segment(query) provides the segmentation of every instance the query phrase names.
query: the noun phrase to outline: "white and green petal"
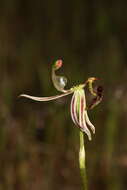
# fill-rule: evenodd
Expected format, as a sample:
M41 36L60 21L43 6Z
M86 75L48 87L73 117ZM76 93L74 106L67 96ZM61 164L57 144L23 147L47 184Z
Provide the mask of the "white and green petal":
M79 114L79 123L81 127L81 130L87 134L89 140L93 139L91 137L91 133L87 126L85 118L86 102L84 90L82 88L82 92L80 97L80 101Z
M71 115L72 119L76 126L77 124L78 126L78 120L77 109L76 105L77 101L77 97L75 92L72 97L71 104Z
M89 140L91 140L91 133L89 129L88 130L88 126L92 129L93 133L95 132L95 128L94 127L90 121L87 114L86 107L86 102L85 93L83 89L81 88L77 88L74 92L71 102L71 115L72 119L75 124L76 125L84 132L87 134Z
M93 133L94 135L95 133L95 127L94 126L89 119L86 109L85 111L85 119L87 124L91 129Z

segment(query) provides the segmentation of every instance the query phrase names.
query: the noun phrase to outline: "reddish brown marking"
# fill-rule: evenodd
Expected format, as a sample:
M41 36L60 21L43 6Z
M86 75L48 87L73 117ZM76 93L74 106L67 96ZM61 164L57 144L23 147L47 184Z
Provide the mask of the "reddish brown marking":
M88 108L91 109L93 108L101 102L103 97L103 89L100 85L97 89L97 94L96 92L97 95L92 101Z
M59 68L62 66L62 60L57 60L55 64L56 67Z

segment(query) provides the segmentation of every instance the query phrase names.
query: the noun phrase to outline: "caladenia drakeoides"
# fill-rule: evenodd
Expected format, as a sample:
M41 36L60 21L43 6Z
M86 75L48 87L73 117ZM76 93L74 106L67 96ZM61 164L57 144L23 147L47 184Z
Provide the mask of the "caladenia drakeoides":
M23 97L31 99L37 101L49 101L57 99L68 95L73 94L72 96L70 108L71 116L74 123L80 130L80 140L79 159L79 163L83 184L83 189L87 189L86 178L85 155L84 138L84 134L88 135L87 136L90 141L92 139L91 135L91 131L92 131L94 135L95 131L95 127L94 126L89 119L87 111L94 108L97 105L101 102L103 95L103 88L99 85L94 91L93 84L96 80L99 80L97 78L93 77L88 78L83 84L76 85L69 89L65 89L65 87L67 83L67 78L64 76L60 76L56 74L56 71L60 69L62 66L62 60L57 60L52 66L52 81L54 85L54 87L59 91L63 93L58 95L47 97L37 97L25 94L21 94L20 97ZM86 105L86 102L85 89L87 86L89 91L93 96L94 97L89 105Z

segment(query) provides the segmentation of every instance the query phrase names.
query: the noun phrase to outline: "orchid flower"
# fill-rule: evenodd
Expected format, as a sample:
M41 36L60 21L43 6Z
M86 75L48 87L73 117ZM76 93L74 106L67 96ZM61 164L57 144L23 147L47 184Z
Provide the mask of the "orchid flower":
M53 100L66 96L70 94L73 94L71 101L70 112L71 110L71 115L72 119L75 124L75 125L79 127L81 131L87 134L89 140L91 140L91 131L92 131L94 135L95 131L95 127L94 126L89 119L87 112L88 109L91 109L99 103L102 99L102 89L100 86L98 87L96 93L93 89L93 82L98 79L94 77L88 78L88 79L85 83L75 86L69 89L68 90L64 89L67 83L67 81L66 77L56 75L56 71L60 68L62 67L62 60L57 60L52 66L52 81L55 87L58 91L62 92L62 94L54 96L48 97L39 97L31 96L26 94L22 94L19 96L24 97L37 101L48 101ZM86 100L84 87L85 89L86 85L88 85L88 88L90 92L94 97L91 104L88 106L86 106Z

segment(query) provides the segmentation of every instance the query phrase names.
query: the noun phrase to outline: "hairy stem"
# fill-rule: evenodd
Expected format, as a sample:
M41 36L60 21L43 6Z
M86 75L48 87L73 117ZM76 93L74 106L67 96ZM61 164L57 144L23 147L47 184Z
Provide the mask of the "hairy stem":
M80 143L79 158L79 162L80 172L82 180L83 187L82 190L88 190L87 186L87 182L86 167L86 159L85 152L84 139L84 135L82 131L80 131Z

